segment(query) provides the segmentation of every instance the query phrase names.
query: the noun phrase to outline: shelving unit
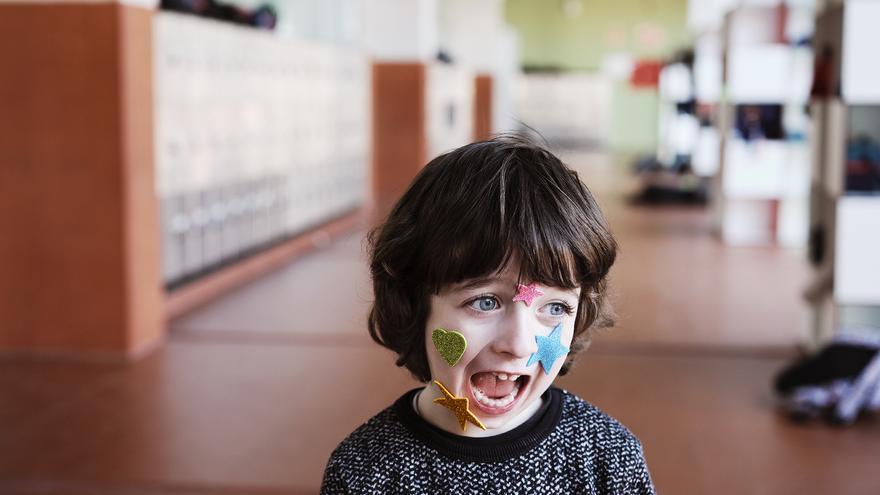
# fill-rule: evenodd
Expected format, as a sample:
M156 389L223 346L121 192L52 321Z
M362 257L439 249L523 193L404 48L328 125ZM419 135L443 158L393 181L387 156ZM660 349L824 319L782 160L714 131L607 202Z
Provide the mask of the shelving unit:
M816 78L813 85L810 106L814 132L810 219L810 260L814 267L814 276L806 294L814 309L814 339L816 344L823 342L841 328L857 326L880 329L880 189L880 70L876 63L876 48L880 42L880 3L869 0L849 0L843 3L830 1L816 16Z
M805 110L813 68L811 50L802 44L809 34L803 31L801 19L810 10L800 2L756 2L744 2L726 15L723 28L724 78L724 95L719 107L720 168L713 195L716 216L721 238L727 243L737 245L779 245L793 247L803 247L807 241L809 210L809 125Z
M643 157L636 164L636 173L640 182L640 190L634 198L638 203L675 203L706 204L710 181L717 168L717 153L713 153L712 133L710 123L706 122L701 111L706 109L697 99L695 67L695 50L686 49L677 53L666 61L660 70L658 84L658 139L656 153L653 157Z
M718 109L722 91L723 65L720 34L716 31L706 30L697 34L694 45L694 61L693 66L694 94L697 115L700 125L691 161L695 174L702 177L711 178L717 174L720 163L720 135L717 127Z

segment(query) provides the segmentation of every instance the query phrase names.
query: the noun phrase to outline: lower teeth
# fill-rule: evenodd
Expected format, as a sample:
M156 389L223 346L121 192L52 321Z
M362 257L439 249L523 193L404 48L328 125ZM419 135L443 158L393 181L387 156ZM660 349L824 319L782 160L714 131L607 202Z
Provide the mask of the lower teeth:
M497 399L488 398L478 389L474 389L474 395L479 403L492 407L505 407L514 401L519 391L520 387L517 385L511 393L501 398Z

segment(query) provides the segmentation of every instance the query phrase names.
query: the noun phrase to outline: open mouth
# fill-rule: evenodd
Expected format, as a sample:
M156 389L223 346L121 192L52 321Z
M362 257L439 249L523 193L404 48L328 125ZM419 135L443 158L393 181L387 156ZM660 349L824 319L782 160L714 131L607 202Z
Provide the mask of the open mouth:
M530 378L528 375L522 375L491 371L475 373L470 379L470 391L475 403L481 411L491 414L498 414L506 412L513 408L527 386Z

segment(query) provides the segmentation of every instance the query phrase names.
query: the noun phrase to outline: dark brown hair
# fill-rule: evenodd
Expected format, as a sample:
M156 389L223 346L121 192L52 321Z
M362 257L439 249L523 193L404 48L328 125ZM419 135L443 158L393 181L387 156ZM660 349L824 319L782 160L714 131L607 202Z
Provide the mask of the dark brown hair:
M564 288L582 288L575 322L574 341L560 375L568 371L576 354L589 344L590 329L612 325L606 306L606 277L615 259L617 245L593 196L573 171L547 150L521 136L502 136L486 141L469 144L429 161L397 203L384 223L369 233L370 265L375 299L369 317L369 333L376 342L398 353L397 366L404 366L422 382L430 380L425 341L425 325L430 312L430 297L446 286L501 271L512 258L519 261L519 279Z

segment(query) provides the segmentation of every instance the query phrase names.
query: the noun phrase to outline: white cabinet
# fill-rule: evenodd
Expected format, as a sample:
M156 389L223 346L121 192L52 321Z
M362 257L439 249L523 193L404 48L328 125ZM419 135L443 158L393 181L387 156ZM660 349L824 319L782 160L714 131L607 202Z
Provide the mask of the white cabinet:
M834 270L834 297L839 304L860 305L880 305L880 197L872 196L860 197L856 195L839 198L837 205Z
M873 0L848 0L844 7L843 48L841 76L843 99L851 104L880 104L880 55L877 51L880 46L880 2Z

